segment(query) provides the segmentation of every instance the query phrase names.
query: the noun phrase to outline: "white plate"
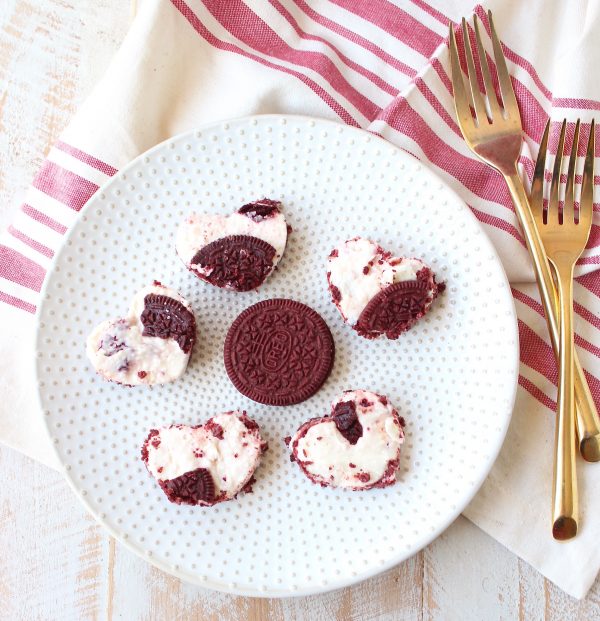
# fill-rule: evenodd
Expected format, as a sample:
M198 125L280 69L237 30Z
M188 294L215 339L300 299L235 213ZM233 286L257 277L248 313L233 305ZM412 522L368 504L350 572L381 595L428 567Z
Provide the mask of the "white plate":
M497 254L469 210L451 190L418 161L371 134L339 124L300 117L262 116L213 124L166 141L134 160L91 198L56 257L46 282L38 315L37 374L41 406L49 433L72 487L91 513L118 539L149 562L185 580L215 589L253 596L289 596L331 590L365 579L411 556L445 529L469 502L489 472L504 439L513 406L518 369L518 338L511 292ZM239 394L226 377L221 348L227 328L243 309L261 299L288 296L306 303L321 313L333 332L337 351L333 373L319 393L301 405L280 408L258 405ZM199 423L220 411L242 408L258 421L271 446L258 472L254 492L210 509L170 505L140 460L140 447L150 427L176 422ZM283 440L306 419L328 413L330 401L343 389L364 388L388 395L408 422L398 484L390 488L363 492L347 492L315 487L289 460ZM341 241L357 235L373 238L395 254L422 257L449 286L425 319L397 341L365 341L342 323L326 289L325 266L329 251ZM93 373L84 353L85 336L99 320L126 314L132 294L155 278L177 289L194 305L200 334L187 373L175 384L130 389L105 382ZM204 284L185 269L174 251L174 233L184 216L194 210L229 213L250 200L265 196L280 199L294 231L278 270L259 292L231 293Z

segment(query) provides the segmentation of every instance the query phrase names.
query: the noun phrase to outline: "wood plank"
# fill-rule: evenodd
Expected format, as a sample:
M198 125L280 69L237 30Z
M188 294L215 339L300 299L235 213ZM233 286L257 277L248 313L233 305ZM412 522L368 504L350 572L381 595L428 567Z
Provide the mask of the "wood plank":
M466 519L460 516L451 527L424 551L424 582L423 619L429 621L473 621L501 619L517 619L519 608L519 571L517 558Z
M218 621L225 619L240 621L251 618L249 614L252 599L238 598L189 585L149 565L125 548L117 544L115 548L113 584L113 599L108 605L113 614L108 619L135 619L141 621L156 619Z
M518 558L519 584L519 621L526 621L532 619L544 619L544 583L545 581L542 575L525 562Z
M71 2L67 0L1 0L0 5L0 150L2 164L0 168L0 230L8 225L25 191L47 152L69 121L80 104L107 67L111 57L123 38L129 23L128 6L121 0L96 0L92 2Z
M597 579L594 585L585 599L580 601L569 596L549 581L544 579L544 617L545 621L600 621L600 580Z
M385 621L394 621L400 618L408 621L421 620L422 581L422 554L417 555L398 567L352 588L316 596L284 599L267 599L236 597L210 591L186 584L150 566L117 544L114 569L114 599L109 605L112 610L112 618L149 620L166 618L205 621L319 621L364 621L374 619Z
M0 470L2 474L2 488L0 500L0 616L4 619L18 620L47 619L97 619L103 617L106 598L104 577L107 571L105 560L108 546L108 538L75 498L61 475L8 448L0 447Z
M338 621L364 621L376 619L383 621L396 621L400 619L408 621L421 620L421 612L423 589L423 553L419 553L397 567L378 576L352 587L321 595L302 598L293 598L282 600L285 621L329 621L334 619Z

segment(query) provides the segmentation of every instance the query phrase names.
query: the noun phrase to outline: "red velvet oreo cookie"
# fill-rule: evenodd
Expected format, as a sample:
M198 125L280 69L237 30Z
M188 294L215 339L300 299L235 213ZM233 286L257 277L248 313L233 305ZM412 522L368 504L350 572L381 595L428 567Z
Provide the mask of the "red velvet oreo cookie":
M144 309L139 319L144 327L142 335L147 336L159 337L164 339L171 338L177 342L184 353L190 353L195 340L196 328L194 315L182 303L167 295L148 294L144 299Z
M273 262L276 252L275 248L264 240L248 235L233 235L218 239L199 250L191 261L191 265L197 265L209 273L203 277L206 281L219 287L229 287L239 291L247 291L257 288L266 278L273 269Z
M240 392L254 401L269 405L289 405L299 403L314 395L326 380L333 366L335 347L331 333L327 325L317 312L302 303L287 299L271 299L256 304L243 311L232 324L225 339L224 352L224 362L230 380Z
M427 306L430 301L430 289L428 281L414 280L409 280L392 284L373 297L362 312L356 325L357 332L369 334L375 333L384 334L390 339L394 339L407 330L421 317L425 314Z

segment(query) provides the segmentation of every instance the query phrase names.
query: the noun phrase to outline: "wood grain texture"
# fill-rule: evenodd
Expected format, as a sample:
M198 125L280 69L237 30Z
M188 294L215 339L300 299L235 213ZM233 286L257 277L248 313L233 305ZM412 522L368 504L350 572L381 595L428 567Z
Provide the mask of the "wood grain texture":
M0 5L0 151L1 155L0 176L0 228L6 227L43 158L82 101L105 70L112 55L126 32L129 15L127 0L1 0Z
M9 449L0 446L0 618L14 621L86 619L240 621L439 621L499 620L600 621L600 580L582 603L570 598L466 520L460 517L442 536L422 552L396 568L352 588L313 597L274 600L233 597L188 585L146 564L106 535L81 507L60 475ZM1 0L0 11L0 226L6 225L47 150L106 67L127 28L130 10L126 0Z

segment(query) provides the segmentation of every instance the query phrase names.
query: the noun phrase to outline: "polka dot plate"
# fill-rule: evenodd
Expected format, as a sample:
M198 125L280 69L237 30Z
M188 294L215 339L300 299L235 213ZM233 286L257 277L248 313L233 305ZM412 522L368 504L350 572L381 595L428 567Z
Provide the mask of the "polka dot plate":
M511 292L496 252L470 211L442 181L418 161L375 135L332 122L293 116L259 116L213 124L168 140L135 159L94 195L67 236L46 280L37 319L37 377L41 411L68 481L90 512L121 542L149 562L185 580L213 589L254 596L303 595L347 586L393 566L423 548L455 519L483 482L501 447L512 412L518 369L518 338ZM253 303L273 297L288 297L309 305L320 313L333 332L337 356L331 376L317 394L299 405L280 407L255 404L236 391L226 375L222 349L226 331L238 314ZM170 505L141 462L139 449L150 428L175 422L197 424L219 412L240 408L258 421L270 446L257 473L254 492L211 508ZM408 422L397 485L361 493L324 489L312 484L289 459L284 440L306 419L323 415L340 391L361 388L388 395ZM343 324L326 291L326 259L333 246L356 235L370 237L395 254L422 257L448 286L427 317L397 341L365 341ZM199 337L186 374L177 382L163 386L128 388L106 382L94 373L85 355L85 337L100 320L125 314L133 294L155 278L176 289L194 305ZM191 211L229 214L247 201L265 197L281 200L293 231L279 268L258 292L234 293L209 286L187 271L173 250L177 224Z

